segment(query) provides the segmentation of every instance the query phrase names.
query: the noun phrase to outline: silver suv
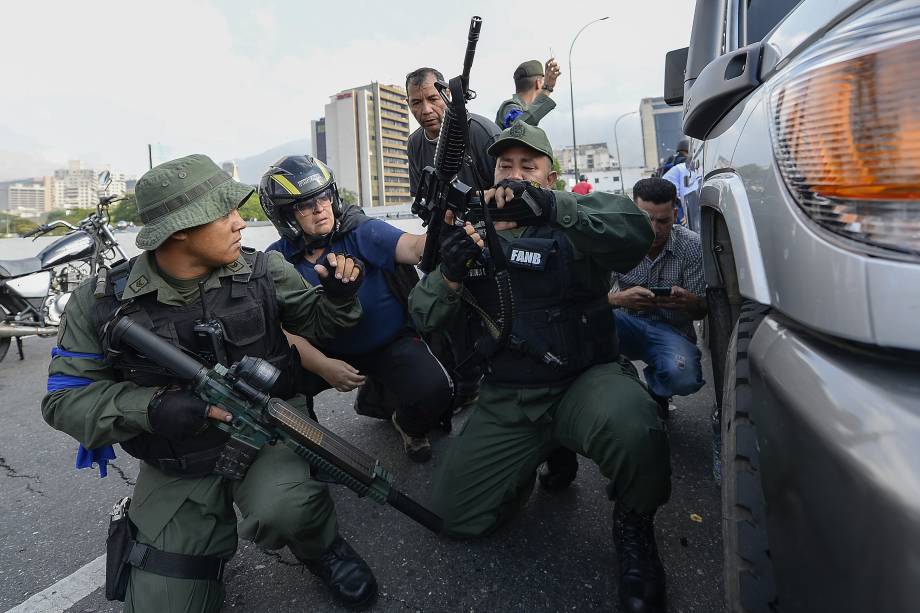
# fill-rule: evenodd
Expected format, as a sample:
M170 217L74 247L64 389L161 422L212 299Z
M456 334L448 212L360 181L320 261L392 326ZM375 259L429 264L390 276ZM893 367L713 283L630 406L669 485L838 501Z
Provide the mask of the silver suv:
M690 47L669 53L666 64L666 99L684 107L683 130L693 139L690 167L700 181L698 221L703 243L710 312L706 336L713 359L716 385L721 389L725 598L727 611L887 612L920 611L920 77L920 3L916 0L697 0Z

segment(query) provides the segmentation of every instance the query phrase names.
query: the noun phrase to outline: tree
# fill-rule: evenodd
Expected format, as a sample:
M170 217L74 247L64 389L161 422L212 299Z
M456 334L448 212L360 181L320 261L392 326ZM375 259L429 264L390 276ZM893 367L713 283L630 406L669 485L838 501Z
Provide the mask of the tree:
M565 180L558 177L553 188L553 189L557 191L565 191L567 186ZM561 175L561 166L557 160L553 160L553 164L552 168L557 174L557 176Z
M0 212L0 233L11 234L21 234L36 228L36 222L22 218L18 216L3 212Z
M268 219L261 206L257 192L255 192L238 210L240 215L244 220L249 221L251 220L264 221Z
M141 224L137 208L136 197L134 193L126 193L122 199L110 210L110 218L112 223L116 223L122 221L128 222L139 225Z
M339 191L340 198L343 204L358 204L358 199L357 194L351 191L344 188L340 188Z

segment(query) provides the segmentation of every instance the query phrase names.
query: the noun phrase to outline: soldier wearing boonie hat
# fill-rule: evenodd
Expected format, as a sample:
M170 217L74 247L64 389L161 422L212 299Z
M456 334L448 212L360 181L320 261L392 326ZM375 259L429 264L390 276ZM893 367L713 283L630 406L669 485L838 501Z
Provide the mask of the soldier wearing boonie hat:
M554 89L557 79L562 72L554 58L550 58L545 65L536 60L529 60L519 65L513 74L516 92L512 97L501 104L498 110L495 121L500 128L505 129L511 126L514 122L521 121L537 127L540 120L556 106L555 101L550 97Z
M551 189L555 181L551 144L541 128L519 121L503 131L488 152L497 158L493 188L483 194L492 211L498 244L484 252L474 226L445 225L441 232L441 265L418 283L410 296L410 311L421 334L454 321L467 321L477 348L483 347L485 373L476 405L434 473L431 505L442 519L445 534L466 539L488 534L522 508L532 489L536 473L544 490L563 490L577 477L578 454L595 463L609 482L606 495L615 502L612 518L613 541L619 558L619 594L622 612L663 612L665 608L665 576L655 541L653 517L670 493L670 467L667 435L656 404L640 381L632 364L619 354L616 329L607 294L611 271L630 271L647 253L654 235L647 215L626 197L600 192L583 196ZM505 346L495 347L495 325L510 325L494 280L503 266L491 254L504 252L512 293L511 337Z
M235 553L239 534L267 550L286 547L326 584L337 601L352 608L366 608L375 600L378 586L369 567L338 533L333 504L325 484L313 480L305 462L283 444L261 448L240 480L214 472L229 435L215 424L230 419L230 414L199 399L166 366L124 347L111 347L110 324L125 315L213 366L216 352L199 340L194 328L202 316L201 301L221 324L227 366L246 355L267 359L282 372L270 393L306 411L306 399L298 390L295 359L282 329L314 339L327 339L358 322L362 309L355 296L363 278L361 265L348 256L333 256L317 269L323 287L310 286L279 254L266 254L240 246L245 223L236 209L249 198L257 198L252 187L236 182L205 155L193 155L163 163L144 174L136 185L138 212L144 225L135 242L144 252L77 288L70 299L49 370L48 393L42 402L43 414L49 424L79 440L86 463L114 457L114 443L142 462L128 516L136 529L136 542L128 546L130 562L108 561L130 573L126 588L112 597L124 600L126 611L217 611L225 595L221 580L225 564ZM237 526L234 504L244 517Z

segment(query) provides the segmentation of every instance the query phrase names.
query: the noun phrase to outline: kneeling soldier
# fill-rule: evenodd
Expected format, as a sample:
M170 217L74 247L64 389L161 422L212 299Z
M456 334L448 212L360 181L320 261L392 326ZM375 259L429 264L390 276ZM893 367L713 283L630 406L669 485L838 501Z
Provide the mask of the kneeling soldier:
M49 370L48 393L41 404L45 420L54 427L69 434L97 454L114 442L142 461L129 516L136 530L136 543L129 545L130 576L125 597L126 611L218 611L225 595L221 580L223 565L235 554L238 533L268 550L286 547L328 586L337 601L354 609L369 607L377 597L377 583L369 567L338 533L333 503L326 486L311 477L307 463L283 445L260 449L242 479L214 472L230 437L211 420L229 421L230 414L195 397L165 368L142 355L109 345L110 322L125 314L213 366L218 359L227 366L245 356L264 358L285 373L291 373L292 353L280 326L312 339L327 338L358 321L362 310L355 296L362 279L360 263L347 256L332 257L316 267L323 287L311 287L281 256L241 248L241 230L246 227L236 208L256 196L251 188L235 182L206 156L195 155L165 163L145 173L136 187L138 211L145 225L136 239L144 253L79 287L69 302ZM302 409L306 402L294 387L293 377L281 375L270 392ZM203 310L222 334L203 333ZM242 518L238 526L233 504L239 508Z

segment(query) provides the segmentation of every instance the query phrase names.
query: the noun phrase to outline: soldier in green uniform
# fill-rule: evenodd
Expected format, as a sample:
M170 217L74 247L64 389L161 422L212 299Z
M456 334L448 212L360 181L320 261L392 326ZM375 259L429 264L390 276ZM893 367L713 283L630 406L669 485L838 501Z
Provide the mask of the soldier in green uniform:
M265 254L241 247L241 230L246 227L236 208L255 195L251 187L235 182L204 155L193 155L159 165L143 175L136 187L138 212L145 224L135 240L144 253L80 286L70 299L49 369L48 393L41 404L45 420L95 453L116 442L142 462L128 516L136 528L125 602L126 611L181 612L218 611L223 601L222 569L236 551L238 533L266 550L286 547L328 586L337 601L352 608L367 608L377 596L377 583L367 564L338 534L333 502L325 485L311 478L308 465L286 446L265 446L240 480L215 472L229 437L210 420L230 421L230 414L193 396L167 369L137 353L109 345L109 324L124 314L213 364L200 344L194 326L202 317L202 299L222 327L227 363L247 355L267 359L283 372L271 392L304 410L305 397L296 393L291 350L280 327L312 339L327 338L358 322L362 309L355 296L362 279L360 262L345 256L331 256L318 270L323 287L312 287L278 254ZM238 525L234 503L243 517Z
M514 305L512 335L507 344L487 357L486 377L465 429L453 440L434 477L433 505L444 521L445 533L458 538L487 534L511 516L530 495L539 465L560 446L593 460L609 480L608 495L614 501L613 534L620 565L619 594L624 611L664 611L665 577L655 544L653 515L671 493L668 437L651 398L630 362L617 354L615 324L605 303L610 272L630 270L643 258L654 237L648 217L627 198L601 192L585 196L548 190L554 181L551 146L543 131L520 121L503 132L488 152L496 157L495 188L485 192L486 201L495 203L496 230L508 262ZM410 297L410 311L420 331L426 332L462 318L481 331L486 318L468 305L471 297L496 325L502 313L494 282L496 260L483 250L479 232L467 223L463 228L447 223L442 230L440 266L417 285Z
M496 115L495 123L504 130L517 121L522 121L536 127L540 120L556 106L555 101L550 98L561 71L554 58L550 58L546 63L545 68L538 60L532 60L522 63L514 72L513 76L516 92L512 97L501 104Z

